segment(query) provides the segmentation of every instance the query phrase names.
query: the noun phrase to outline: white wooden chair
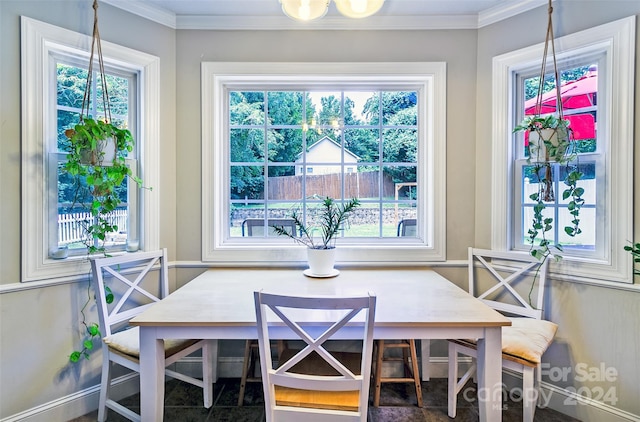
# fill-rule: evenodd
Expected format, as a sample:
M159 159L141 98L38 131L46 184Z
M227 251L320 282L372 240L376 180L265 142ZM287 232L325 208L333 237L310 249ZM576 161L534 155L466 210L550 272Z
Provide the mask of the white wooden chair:
M356 421L365 422L367 418L376 298L372 295L357 297L294 297L255 292L254 297L255 301L266 415L266 422L307 421ZM282 355L277 369L273 367L271 357L270 330L286 330L285 326L295 333L306 344L301 350ZM338 352L328 350L324 343L335 338L350 321L356 327L348 327L359 332L362 348L358 353ZM331 316L331 326L327 328L303 324L305 317L314 312ZM357 316L364 315L364 321Z
M100 326L103 335L102 350L103 354L102 377L98 413L98 422L105 421L107 414L107 407L133 421L140 421L140 415L109 398L113 363L118 364L139 373L139 328L127 325L129 320L168 295L168 282L167 251L163 249L158 251L130 253L112 257L91 259L92 280L95 290ZM167 366L202 348L203 372L201 380L168 369L164 370L167 376L181 380L203 388L205 408L212 407L213 400L212 347L209 340L165 339L165 362ZM106 299L112 296L114 301Z
M501 252L488 250L468 248L469 293L510 318L513 326L502 327L502 368L522 374L523 386L523 422L533 422L536 404L536 400L540 400L539 389L541 377L540 365L541 357L553 340L558 325L542 319L544 294L548 269L548 261L542 263L528 254L516 252ZM457 395L467 382L475 373L477 352L475 340L449 340L448 415L453 418L456 414ZM474 358L473 364L458 381L458 353ZM535 282L536 289L530 289L531 282Z

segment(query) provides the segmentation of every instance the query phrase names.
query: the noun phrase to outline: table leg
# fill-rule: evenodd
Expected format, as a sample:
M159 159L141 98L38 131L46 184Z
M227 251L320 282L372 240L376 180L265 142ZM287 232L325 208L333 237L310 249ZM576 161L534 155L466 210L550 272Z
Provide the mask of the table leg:
M485 337L478 340L477 361L479 418L481 422L500 422L502 419L502 357L501 359L502 348L501 327L485 328Z
M422 377L422 381L429 381L430 379L430 339L421 339L421 357Z
M157 339L157 329L154 327L148 327L140 326L140 384L141 418L141 422L155 422L163 420L164 387L164 369L165 365L164 348L164 339Z

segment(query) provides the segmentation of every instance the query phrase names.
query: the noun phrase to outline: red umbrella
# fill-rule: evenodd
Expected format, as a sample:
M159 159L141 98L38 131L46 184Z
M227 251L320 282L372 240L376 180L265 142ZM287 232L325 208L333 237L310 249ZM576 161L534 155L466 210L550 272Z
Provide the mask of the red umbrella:
M570 127L573 131L573 139L591 139L595 138L596 119L595 118L596 113L598 80L596 67L592 67L587 74L580 79L563 84L560 88L564 117L571 122ZM535 97L525 102L525 115L542 114L556 113L556 89L552 90L543 94L541 104L540 110L536 109L538 97ZM584 111L579 111L579 109L584 109ZM574 109L577 113L573 114Z

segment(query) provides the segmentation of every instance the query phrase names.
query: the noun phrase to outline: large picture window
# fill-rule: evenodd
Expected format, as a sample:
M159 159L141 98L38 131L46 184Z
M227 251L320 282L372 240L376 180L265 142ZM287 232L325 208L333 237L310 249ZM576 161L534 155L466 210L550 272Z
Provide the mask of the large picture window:
M66 155L64 131L78 122L86 80L91 38L23 16L21 24L22 120L22 281L46 280L50 282L88 274L87 248L77 239L89 217L85 210L73 206L80 201L71 187L69 176L62 168ZM134 174L141 177L147 186L158 188L159 172L158 147L150 148L158 140L158 110L159 58L102 41L106 77L111 101L113 121L131 130L137 146L126 159ZM111 215L119 230L110 234L105 246L110 254L124 251L128 241L135 240L142 249L154 249L159 247L158 230L158 194L124 183L120 188L119 196L123 201L123 206ZM90 99L89 112L91 117L99 118L104 115L101 101L96 101L96 95L100 96L100 84L94 76L97 85L91 90L95 97ZM59 254L62 247L68 248L68 256Z
M317 208L327 196L339 202L358 197L361 204L341 231L338 241L343 260L358 262L399 262L393 250L405 250L401 262L425 262L443 259L444 180L444 115L435 109L444 110L444 66L440 64L413 64L421 72L406 77L406 66L398 65L399 74L387 73L388 64L381 72L376 64L289 64L286 72L277 64L252 64L251 69L264 69L263 73L248 75L242 64L205 63L203 68L203 185L205 228L203 260L219 261L273 261L272 255L278 254L281 264L299 260L302 254L289 239L277 237L269 226L284 224L294 210L307 222L312 222ZM342 80L336 77L343 67L353 73L360 69L363 74Z
M540 176L527 160L527 138L522 133L512 134L513 129L525 115L534 113L540 60L544 45L538 45L495 57L493 63L494 104L493 109L493 174L492 248L496 249L529 251L532 247L526 232L533 218L534 204L530 197L538 178L544 177L551 181L552 193L545 198L545 216L558 223L548 238L563 245L562 260L550 263L552 275L566 280L616 285L620 282L633 283L631 257L622 249L632 237L632 182L633 118L633 98L635 19L629 18L556 39L560 80L558 85L552 76L543 91L541 115L557 113L556 89L559 84L565 117L570 121L576 148L578 169L583 175L577 185L585 189L584 204L580 213L580 234L570 237L563 227L572 225L568 201L562 195L566 166L553 164L550 175Z

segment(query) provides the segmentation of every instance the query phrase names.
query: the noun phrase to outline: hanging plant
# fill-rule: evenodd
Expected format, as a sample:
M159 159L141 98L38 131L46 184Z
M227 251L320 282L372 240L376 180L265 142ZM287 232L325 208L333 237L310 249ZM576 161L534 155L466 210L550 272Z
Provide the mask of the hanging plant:
M83 223L84 237L83 242L87 249L88 255L99 254L107 255L105 243L111 233L118 232L118 227L109 216L122 204L121 194L126 179L132 180L137 187L142 187L142 180L135 176L126 163L126 156L134 150L135 143L131 132L114 124L112 120L106 78L98 28L97 0L93 1L94 16L93 32L87 79L80 116L80 122L72 128L65 131L68 142L66 146L67 155L63 170L73 177L75 192L71 208L82 207L90 213L91 218ZM85 310L94 298L89 285L87 292L87 299L80 312L82 317L81 322L86 332L81 349L73 351L69 357L70 362L77 362L83 357L89 359L89 353L93 348L93 341L102 337L97 323L87 322ZM105 114L101 119L89 117L95 46L97 47L102 97ZM113 295L110 289L106 287L106 303L112 303Z
M531 245L530 254L542 262L552 255L557 260L561 260L562 245L556 238L555 243L548 238L548 233L553 233L554 225L553 217L545 216L546 203L555 203L556 197L554 190L554 171L563 171L565 175L563 182L565 187L562 193L562 200L567 201L567 209L571 216L569 224L564 227L564 233L572 237L580 235L580 211L585 202L583 198L584 188L577 185L584 175L579 169L578 156L569 120L565 119L563 113L559 74L556 59L553 32L552 15L553 9L549 0L548 15L548 25L537 94L535 113L527 116L513 129L514 133L525 132L528 137L528 163L533 164L533 175L537 182L538 190L528 197L534 202L532 222L527 232L528 241ZM556 94L557 114L542 115L543 91L545 79L546 61L549 44L551 45L556 85Z

